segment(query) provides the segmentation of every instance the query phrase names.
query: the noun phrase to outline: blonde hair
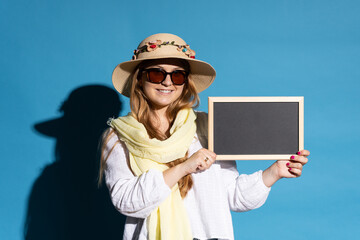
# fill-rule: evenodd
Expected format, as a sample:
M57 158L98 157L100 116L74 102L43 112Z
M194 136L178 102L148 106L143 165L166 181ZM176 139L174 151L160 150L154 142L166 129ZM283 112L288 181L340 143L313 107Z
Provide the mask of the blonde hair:
M140 70L146 66L151 64L151 60L143 61L137 68L132 77L130 96L130 105L132 114L134 118L145 126L146 129L150 138L155 138L160 140L164 140L167 138L166 134L159 132L150 119L157 116L152 115L151 103L144 93L142 87L141 81L143 80ZM199 104L199 98L196 90L195 85L191 79L191 73L179 98L168 106L166 113L166 116L171 126L175 119L178 112L183 109L188 108L196 108ZM115 131L112 129L105 132L102 137L101 160L99 178L99 184L101 184L106 161L111 152L119 141L117 141L111 149L105 154L105 147L111 136ZM184 198L192 187L193 183L191 175L187 175L179 180L178 184L182 198ZM188 156L188 152L184 157L175 160L165 164L169 167L175 166L187 160ZM180 59L181 62L185 70L190 71L190 67L187 61Z

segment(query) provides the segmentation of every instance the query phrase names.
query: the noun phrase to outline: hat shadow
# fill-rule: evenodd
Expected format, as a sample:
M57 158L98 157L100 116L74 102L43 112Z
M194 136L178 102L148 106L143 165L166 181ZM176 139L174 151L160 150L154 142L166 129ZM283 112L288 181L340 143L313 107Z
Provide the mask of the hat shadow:
M97 182L99 166L98 142L103 132L107 127L106 122L108 118L118 116L122 108L122 104L117 93L110 88L100 85L86 85L72 91L67 99L61 106L62 117L35 124L34 127L37 132L56 139L55 156L55 161L45 166L42 172L34 183L29 197L27 213L24 229L24 239L29 240L60 240L83 239L91 240L105 239L109 240L122 238L125 221L125 217L114 208L106 186L97 187Z

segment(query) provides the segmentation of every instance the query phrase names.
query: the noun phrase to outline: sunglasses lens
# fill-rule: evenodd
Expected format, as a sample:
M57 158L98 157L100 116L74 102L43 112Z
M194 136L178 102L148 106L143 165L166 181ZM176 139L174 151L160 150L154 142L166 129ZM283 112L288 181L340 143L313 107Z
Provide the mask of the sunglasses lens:
M147 71L148 73L148 80L151 82L156 83L160 83L164 80L165 76L165 74L160 70L156 69L152 69Z
M163 82L168 74L170 74L171 78L172 81L174 85L182 85L185 83L187 76L186 72L181 70L176 70L170 73L168 73L161 69L153 68L155 69L146 69L148 81L152 83L156 83L158 84Z
M184 84L185 80L186 80L186 76L185 72L181 71L174 71L171 76L172 80L175 85L180 85Z

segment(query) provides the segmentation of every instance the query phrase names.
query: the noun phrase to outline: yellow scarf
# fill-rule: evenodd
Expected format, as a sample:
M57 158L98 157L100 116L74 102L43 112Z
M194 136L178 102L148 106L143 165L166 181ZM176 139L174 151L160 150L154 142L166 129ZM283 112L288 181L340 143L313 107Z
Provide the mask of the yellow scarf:
M170 137L163 141L154 138L150 139L143 124L139 123L131 114L110 121L110 126L118 131L120 138L126 145L130 154L130 166L133 172L138 176L150 169L157 169L161 171L169 169L164 163L170 162L182 157L184 157L194 137L196 130L196 126L195 122L196 116L192 109L184 109L179 111L173 124L170 130ZM179 190L177 183L172 189L171 195L156 209L151 213L147 220L147 227L150 240L182 239L187 240L192 239L191 229L187 214Z

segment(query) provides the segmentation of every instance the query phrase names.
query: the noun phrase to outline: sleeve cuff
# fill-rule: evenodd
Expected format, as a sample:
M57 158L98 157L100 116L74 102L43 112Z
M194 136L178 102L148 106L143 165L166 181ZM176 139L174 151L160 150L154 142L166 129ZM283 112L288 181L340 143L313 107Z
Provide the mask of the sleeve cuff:
M271 188L265 185L262 179L262 172L261 170L249 175L243 174L238 177L237 182L237 187L238 196L241 196L238 201L240 201L237 205L241 206L240 202L247 208L247 210L255 209L263 205L267 198Z
M154 182L153 183L155 187L156 185L156 191L158 195L158 199L162 199L163 200L171 193L171 189L170 188L165 182L162 171L155 169L151 169L146 173L150 176L154 176L152 178Z
M271 188L271 187L266 186L264 183L262 176L263 171L261 170L260 169L257 173L259 174L259 179L258 184L259 186L259 190L261 190L265 192L270 192Z

